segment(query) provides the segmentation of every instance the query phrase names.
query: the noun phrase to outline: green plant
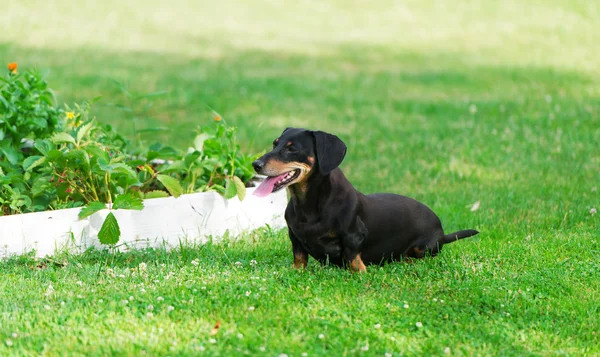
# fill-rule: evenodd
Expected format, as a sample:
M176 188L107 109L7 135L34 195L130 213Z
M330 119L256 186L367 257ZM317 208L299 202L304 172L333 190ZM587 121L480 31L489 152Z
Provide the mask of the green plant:
M186 193L201 192L213 190L223 194L227 198L231 198L237 195L240 200L244 199L246 191L245 183L253 177L254 173L251 163L260 155L243 153L236 141L236 128L227 125L226 121L216 113L213 124L200 126L192 147L188 148L187 152L180 154L171 147L155 144L141 155L145 161L139 159L131 161L132 165L139 166L147 175L146 179L160 172L176 180L169 184L165 183L166 179L159 180L170 192L174 189ZM146 190L150 190L154 196L157 192L150 188L159 189L153 181L146 180L148 187L142 186Z
M0 151L1 161L8 161L12 166L23 160L27 155L22 149L24 143L27 139L46 138L60 128L63 111L55 105L55 97L53 91L49 88L46 81L37 70L30 70L21 75L16 70L16 63L9 64L9 72L5 78L0 78Z
M46 190L49 178L33 174L29 169L38 165L35 148L31 148L31 140L47 138L62 127L64 111L55 105L55 96L45 80L37 70L30 70L21 75L17 71L17 63L11 63L6 78L0 78L0 215L35 211L45 209L51 201L51 195Z
M245 196L245 184L253 175L251 163L257 155L242 154L235 137L236 128L227 126L218 114L213 124L200 127L193 146L185 153L156 143L146 150L134 149L129 142L109 125L102 125L89 113L93 102L84 102L73 107L65 106L65 110L53 107L47 98L52 92L36 71L28 73L26 82L18 81L19 75L11 71L2 92L6 108L2 123L7 139L2 141L2 159L0 163L0 202L3 214L21 213L61 208L82 207L79 217L83 219L102 209L143 209L143 199L172 196L177 197L181 194L214 190L230 198L237 195L241 201ZM119 240L120 228L113 213L109 212L99 233L100 243L115 244ZM121 86L132 102L158 95L163 92L133 96ZM28 146L23 148L22 143L27 140Z

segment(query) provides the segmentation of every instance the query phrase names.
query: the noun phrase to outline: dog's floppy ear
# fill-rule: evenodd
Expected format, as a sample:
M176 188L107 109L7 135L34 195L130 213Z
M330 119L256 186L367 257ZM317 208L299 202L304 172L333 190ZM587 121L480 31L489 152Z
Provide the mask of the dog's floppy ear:
M343 141L334 135L320 131L312 131L315 138L316 154L320 172L323 175L328 174L340 165L346 154L347 148Z

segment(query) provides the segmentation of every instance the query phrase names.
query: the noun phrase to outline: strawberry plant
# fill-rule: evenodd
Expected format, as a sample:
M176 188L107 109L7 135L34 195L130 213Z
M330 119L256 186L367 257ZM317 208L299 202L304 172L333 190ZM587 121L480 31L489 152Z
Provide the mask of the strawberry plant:
M37 71L27 72L24 82L9 65L10 73L0 88L0 137L0 214L14 214L64 208L82 207L79 216L81 220L102 209L143 209L143 199L172 196L177 197L181 194L214 190L229 198L237 196L243 201L246 189L245 185L253 176L252 162L258 155L243 154L236 140L234 127L230 127L218 114L210 125L201 126L192 146L185 152L160 144L154 144L145 149L135 148L109 125L103 125L90 115L91 103L87 102L62 109L55 106L52 92ZM113 245L119 241L120 229L114 213L110 211L99 233L100 243Z

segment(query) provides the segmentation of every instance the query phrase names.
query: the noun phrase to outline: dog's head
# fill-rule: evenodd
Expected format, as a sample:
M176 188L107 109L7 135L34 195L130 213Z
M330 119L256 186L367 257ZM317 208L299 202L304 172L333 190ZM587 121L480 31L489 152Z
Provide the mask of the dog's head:
M256 172L267 177L254 193L259 196L265 196L288 186L304 182L314 174L327 175L340 165L346 154L346 145L337 136L320 131L313 131L296 128L287 128L273 143L273 150L253 162L253 166Z

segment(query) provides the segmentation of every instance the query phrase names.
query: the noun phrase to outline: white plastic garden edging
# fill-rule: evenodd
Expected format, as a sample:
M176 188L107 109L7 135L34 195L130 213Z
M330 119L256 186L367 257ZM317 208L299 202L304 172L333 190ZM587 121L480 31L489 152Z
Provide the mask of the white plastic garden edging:
M121 237L118 243L121 249L152 247L177 247L182 242L205 243L210 239L216 240L227 233L232 236L267 225L273 228L281 228L285 226L284 213L287 202L286 191L282 190L263 198L251 195L255 188L248 188L246 196L241 203L237 197L228 200L215 192L188 194L179 197L157 198L144 201L144 210L138 211L121 209L112 211L116 217L121 230ZM0 217L0 258L27 253L35 249L36 256L41 257L66 249L72 252L81 252L92 246L101 247L97 235L110 210L102 210L82 220L77 219L81 208L75 208Z

